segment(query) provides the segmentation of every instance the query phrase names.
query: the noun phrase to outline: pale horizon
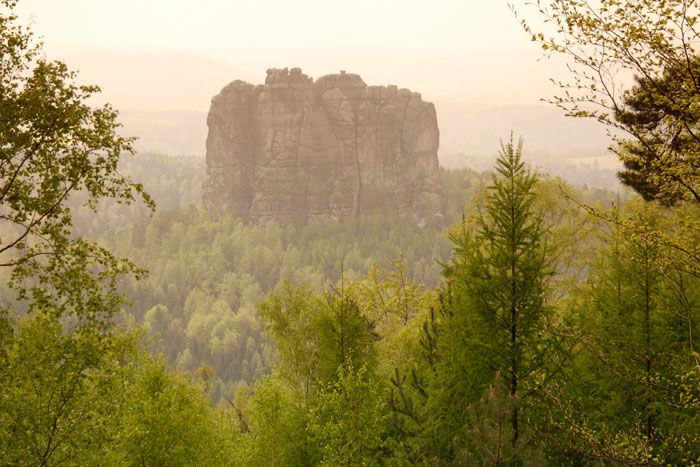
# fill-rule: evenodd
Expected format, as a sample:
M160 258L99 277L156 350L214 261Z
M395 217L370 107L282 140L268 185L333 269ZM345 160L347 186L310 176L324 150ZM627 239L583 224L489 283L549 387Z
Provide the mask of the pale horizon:
M132 0L117 2L70 0L59 2L25 0L20 2L16 11L42 41L49 58L60 59L79 72L78 79L81 84L98 84L103 91L92 103L109 102L124 113L126 127L147 142L152 131L143 126L186 125L186 133L194 135L178 152L190 152L202 145L207 123L192 121L190 116L175 122L135 116L139 112L207 112L211 100L225 85L237 79L256 84L264 83L267 68L298 67L314 79L343 70L360 75L368 85L395 85L420 92L425 100L436 104L441 131L441 153L486 154L496 150L498 139L513 130L526 138L532 151L579 153L603 153L608 141L604 129L591 122L566 118L560 110L542 102L558 91L549 78L561 76L566 69L563 61L547 58L537 44L531 41L505 2L467 2L440 0L429 3L415 1L399 2L358 0L348 7L343 4L315 1L300 3L272 0L264 3L211 1L197 3L157 0L142 3ZM494 106L503 110L489 113L486 124L479 114ZM534 119L513 106L532 106Z

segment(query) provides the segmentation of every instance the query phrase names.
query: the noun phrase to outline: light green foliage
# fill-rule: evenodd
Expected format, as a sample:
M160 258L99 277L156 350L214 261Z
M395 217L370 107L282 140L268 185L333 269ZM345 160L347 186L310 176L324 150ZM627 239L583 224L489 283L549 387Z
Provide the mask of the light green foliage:
M327 384L335 379L338 369L345 365L362 364L369 365L373 364L373 351L371 343L374 338L372 323L364 318L357 302L345 286L319 296L306 286L295 287L286 282L279 294L271 294L269 300L260 304L259 313L266 326L266 332L276 341L278 353L277 374L285 380L293 392L306 401L320 385Z
M570 59L571 80L557 81L563 93L551 101L573 116L593 118L615 130L618 146L614 149L627 167L621 179L649 199L656 198L671 202L682 199L700 202L698 184L700 148L698 137L699 112L697 50L699 9L695 0L603 0L596 2L581 0L524 1L538 12L545 23L534 26L534 21L523 22L526 31L550 54L562 54ZM630 88L631 76L636 76L637 86Z
M375 267L372 274L359 282L341 281L338 287L322 294L315 292L307 286L294 286L288 283L259 306L259 312L268 333L277 345L277 359L272 375L257 384L253 395L247 404L249 422L243 419L245 427L242 452L252 460L258 457L268 463L303 465L400 465L401 452L392 423L386 388L390 352L386 347L390 343L401 343L402 348L409 349L416 344L400 329L415 326L415 317L424 315L422 290L403 276L405 269L400 262L396 262L397 269L389 274ZM386 304L394 299L416 308L406 314L408 308L396 310L387 308ZM386 320L391 320L393 327L385 327L381 334L375 331Z
M92 243L71 237L72 209L66 201L74 193L81 191L85 194L85 204L94 210L98 201L106 196L127 204L139 198L153 206L141 185L132 183L116 170L120 155L131 151L131 140L117 135L116 113L110 106L92 108L83 102L100 89L95 86L78 86L73 83L75 76L63 63L45 60L30 31L18 24L12 10L16 2L4 0L0 5L0 106L2 110L0 118L0 203L2 207L0 249L0 266L11 268L12 283L23 299L33 300L40 307L54 307L57 313L105 315L115 312L115 305L107 297L114 296L117 274L135 269L128 261L118 261L106 250Z
M153 205L141 186L122 176L116 167L121 154L131 152L131 140L117 135L116 112L108 106L93 109L84 102L100 89L72 84L76 75L61 62L46 61L28 30L18 25L13 11L16 1L2 0L0 6L0 267L10 279L0 312L0 465L170 465L215 464L223 459L218 453L231 441L222 433L231 432L224 417L213 417L204 394L167 371L165 365L141 351L143 335L132 328L116 325L124 299L117 289L123 274L134 273L138 280L143 273L127 260L116 259L107 249L79 237L72 227L74 205L69 198L76 193L93 212L104 197L125 205L141 198L150 209ZM148 317L153 324L169 321L167 307L154 309Z
M224 414L216 415L209 406L209 400L199 388L190 386L180 377L168 371L165 364L141 351L141 335L116 328L107 333L83 327L80 331L67 332L55 316L39 315L14 321L12 328L3 320L2 345L0 357L0 465L190 465L194 464L223 465L226 459L225 450L231 451L233 427Z
M554 272L548 283L549 292L546 298L547 306L554 306L558 321L565 312L566 306L560 306L561 313L556 308L563 303L587 276L590 258L594 256L601 245L598 233L607 228L604 222L589 215L581 208L579 200L583 199L597 206L603 206L602 201L609 205L615 199L609 192L602 198L586 196L592 193L566 185L561 179L540 178L535 188L535 201L537 208L544 216L543 220L547 226L543 239L547 246L547 260Z
M398 260L392 261L392 268L389 273L374 263L362 281L358 282L358 294L363 304L363 308L372 313L369 317L373 322L378 322L390 315L395 315L404 324L411 320L422 307L422 300L425 294L425 284L417 284L411 280L405 264L400 256Z
M294 392L306 400L317 382L318 361L325 356L321 354L319 324L325 307L321 298L306 286L295 287L286 282L279 293L271 295L267 301L260 304L259 314L266 327L266 333L276 342L277 360L275 368L279 377L283 378Z
M132 373L138 341L136 336L120 333L104 335L85 328L77 333L66 333L56 316L39 315L12 322L13 328L8 327L2 336L2 359L0 367L0 455L1 465L53 465L61 463L72 465L95 463L101 457L101 451L110 435L111 427L106 420L120 410L123 401L120 384L128 382Z
M308 431L313 443L319 448L321 457L317 465L327 466L372 465L401 465L398 459L393 457L392 443L397 443L391 436L390 414L385 397L377 381L373 381L364 368L356 370L350 365L338 367L337 381L322 386L318 396L318 400L309 415Z
M248 405L249 415L249 430L241 440L237 449L239 465L267 465L272 466L301 465L314 465L318 458L318 446L313 446L306 430L306 412L285 384L273 377L267 377L258 381Z
M202 391L190 385L181 377L168 371L164 362L154 359L147 359L136 368L126 386L121 411L112 414L114 424L118 427L113 434L114 443L103 462L108 465L227 465L232 447L233 426L225 418L224 414L216 415L209 405L209 401Z
M374 345L377 352L378 370L386 380L392 377L397 368L404 370L409 362L406 356L416 356L420 331L420 327L426 319L431 307L437 306L436 292L425 289L423 284L418 284L409 278L407 269L401 257L392 263L392 269L388 272L375 264L370 269L367 275L357 282L354 289L364 315L371 323L378 338Z

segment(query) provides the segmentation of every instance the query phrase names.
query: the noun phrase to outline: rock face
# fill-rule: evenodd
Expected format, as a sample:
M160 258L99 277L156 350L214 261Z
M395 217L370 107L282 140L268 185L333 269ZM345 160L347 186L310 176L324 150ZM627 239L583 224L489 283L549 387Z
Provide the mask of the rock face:
M207 179L202 193L205 208L217 215L228 209L247 221L262 225L271 220L284 224L304 225L315 219L341 219L387 205L400 214L412 212L420 223L441 215L442 193L439 178L437 154L439 135L434 104L422 101L420 94L392 86L367 86L359 75L344 73L323 76L315 81L296 68L290 69L268 69L265 84L256 86L237 80L226 86L212 101L208 117L207 159Z

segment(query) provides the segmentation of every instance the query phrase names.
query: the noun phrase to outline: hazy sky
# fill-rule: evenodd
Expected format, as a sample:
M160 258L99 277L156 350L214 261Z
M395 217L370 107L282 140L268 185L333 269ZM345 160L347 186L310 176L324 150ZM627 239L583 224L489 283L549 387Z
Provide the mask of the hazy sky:
M46 37L46 45L50 48L99 48L148 47L195 51L235 47L290 47L381 46L422 47L430 48L515 49L527 46L527 37L513 17L505 0L251 0L238 1L218 0L22 0L18 11L24 16L35 15L35 31Z
M18 11L23 18L33 18L35 32L44 38L46 50L101 83L118 78L111 73L103 73L85 60L77 61L70 54L92 51L193 53L224 61L240 70L240 75L230 77L261 82L268 67L300 66L306 72L316 77L343 69L361 74L369 84L395 84L425 93L430 100L448 98L467 102L516 103L535 103L546 94L552 67L540 59L541 53L514 18L506 0L266 0L227 1L223 0L59 0L21 0Z
M253 83L263 83L266 68L299 67L315 78L344 69L361 75L367 84L393 84L423 93L423 98L437 104L444 148L457 148L462 145L449 142L465 133L464 119L477 111L467 105L534 105L557 92L548 79L566 71L562 63L543 58L542 52L522 29L505 0L131 0L20 0L17 12L25 22L32 17L34 33L43 38L49 57L65 59L71 68L78 70L81 82L99 84L103 91L94 103L109 102L121 110L150 111L184 110L206 112L212 97L229 82L239 78ZM524 134L532 141L552 139L542 124L541 136ZM525 0L514 0L522 15ZM572 128L568 134L585 133Z

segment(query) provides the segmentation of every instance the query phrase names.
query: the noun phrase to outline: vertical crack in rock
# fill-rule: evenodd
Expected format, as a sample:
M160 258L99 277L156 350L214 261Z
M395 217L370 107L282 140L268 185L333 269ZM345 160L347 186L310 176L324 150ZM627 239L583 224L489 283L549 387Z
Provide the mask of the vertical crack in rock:
M361 173L361 165L359 159L358 130L358 119L359 117L357 112L355 112L353 121L354 125L353 127L354 135L354 158L356 175L355 173L355 189L353 205L353 214L357 217L360 213L360 207L362 186Z
M439 133L434 105L421 99L420 94L392 86L367 86L358 74L344 73L323 76L315 81L296 68L268 69L265 84L255 86L237 80L226 86L212 101L208 117L209 134L207 140L207 177L203 189L203 205L216 216L229 209L244 221L262 225L269 221L302 225L317 219L338 219L389 206L398 214L412 213L420 225L442 217L443 190L440 185L437 155Z

